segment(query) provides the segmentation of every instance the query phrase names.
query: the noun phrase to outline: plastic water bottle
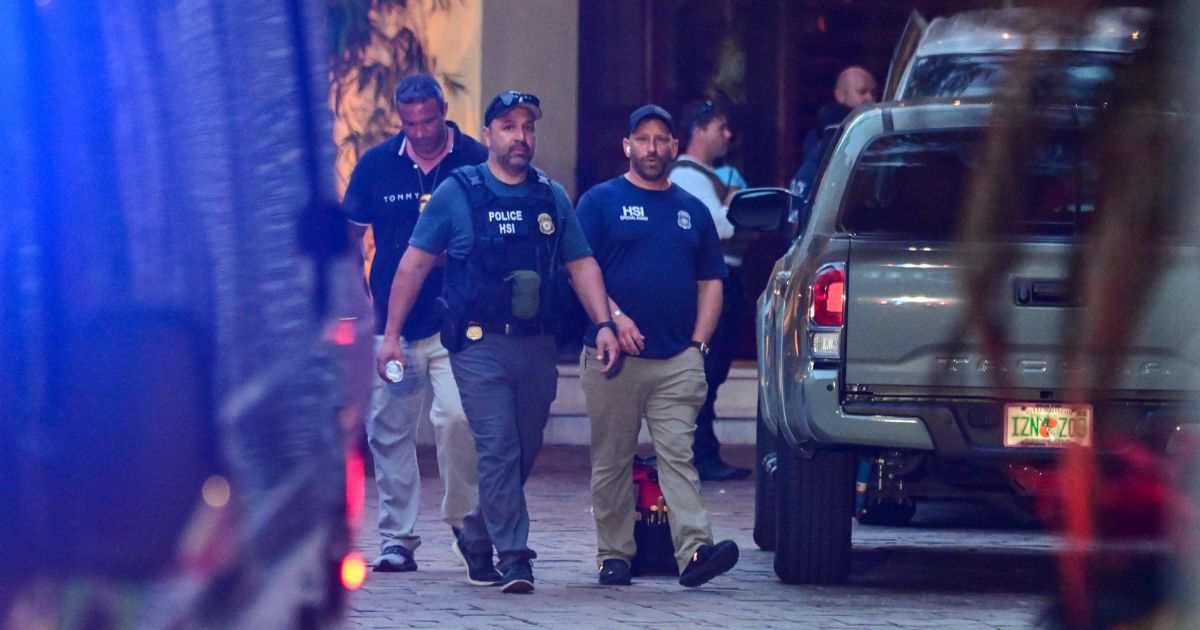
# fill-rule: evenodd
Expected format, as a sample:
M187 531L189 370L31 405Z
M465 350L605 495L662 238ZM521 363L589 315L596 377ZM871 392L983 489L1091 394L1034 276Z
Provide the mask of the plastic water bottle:
M390 360L385 365L385 373L387 380L393 383L398 383L402 381L404 377L404 366L399 360Z

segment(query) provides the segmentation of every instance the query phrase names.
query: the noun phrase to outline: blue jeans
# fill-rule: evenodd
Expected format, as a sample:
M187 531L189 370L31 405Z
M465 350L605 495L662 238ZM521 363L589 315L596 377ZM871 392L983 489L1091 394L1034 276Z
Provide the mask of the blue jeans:
M710 352L705 361L705 371L708 388L706 400L697 414L695 440L692 447L696 464L713 464L720 460L720 443L715 434L713 423L716 419L715 404L720 386L726 381L733 361L733 352L745 310L746 300L739 267L729 267L729 274L723 285L723 308L710 342Z

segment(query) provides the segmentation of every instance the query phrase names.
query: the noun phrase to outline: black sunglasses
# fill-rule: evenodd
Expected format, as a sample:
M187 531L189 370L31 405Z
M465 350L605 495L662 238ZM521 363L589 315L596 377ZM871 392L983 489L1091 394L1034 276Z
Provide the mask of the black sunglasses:
M501 105L505 107L509 107L515 104L526 103L532 104L536 107L540 107L540 99L534 95L530 94L513 91L509 91L501 94L499 97Z

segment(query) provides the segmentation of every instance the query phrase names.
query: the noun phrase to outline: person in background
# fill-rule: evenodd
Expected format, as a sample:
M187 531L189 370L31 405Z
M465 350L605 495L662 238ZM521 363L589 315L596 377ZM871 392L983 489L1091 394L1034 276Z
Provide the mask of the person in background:
M746 238L738 234L726 216L730 190L726 183L714 170L713 164L727 154L732 135L729 130L727 117L712 101L695 101L685 106L681 117L680 132L687 142L685 150L670 167L669 180L701 201L708 210L720 239L728 274L723 284L723 307L705 361L705 370L708 387L707 396L696 420L696 434L693 447L696 467L702 480L723 481L747 478L751 473L750 469L730 466L720 456L720 443L714 431L715 405L719 387L726 381L733 359L732 355L746 303L741 276L741 266L747 243Z
M608 302L624 356L616 372L605 374L596 348L583 348L580 376L591 426L592 494L597 536L600 585L631 584L630 562L636 550L634 538L634 504L630 474L643 415L655 447L659 481L670 513L668 519L682 586L696 587L733 568L740 554L734 541L713 542L710 518L699 490L699 476L691 458L698 409L704 403L707 387L704 367L710 338L721 312L722 278L726 272L713 219L704 204L667 180L667 169L676 152L672 117L659 106L647 105L633 111L623 148L630 162L628 173L591 188L579 201L578 215L610 292Z
M833 91L834 101L825 104L818 112L816 125L806 134L803 146L802 163L793 178L792 185L792 193L799 199L804 199L813 184L822 159L828 147L828 135L824 133L828 127L840 124L853 109L861 105L874 103L877 84L870 72L859 66L851 66L842 70L839 74Z
M409 364L403 380L397 384L377 379L365 428L374 463L379 500L379 528L381 551L372 564L375 571L396 572L417 570L414 554L422 539L414 532L420 498L420 481L416 453L416 436L419 419L427 414L433 426L439 472L445 487L440 514L458 538L466 515L478 502L475 447L449 363L449 354L436 335L441 330L441 311L436 302L442 283L443 269L435 266L423 284L401 334ZM485 161L488 151L446 118L448 107L441 87L431 75L419 74L403 78L396 89L395 106L404 129L399 134L366 152L353 170L342 205L359 240L371 226L376 248L368 280L376 317L377 349L388 321L387 305L396 268L405 251L419 215L434 189L457 167Z

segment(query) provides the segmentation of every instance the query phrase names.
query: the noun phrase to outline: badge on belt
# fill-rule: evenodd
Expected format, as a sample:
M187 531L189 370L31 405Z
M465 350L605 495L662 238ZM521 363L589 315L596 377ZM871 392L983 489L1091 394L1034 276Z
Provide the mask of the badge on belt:
M468 340L473 341L477 341L481 339L483 335L483 328L478 324L471 323L466 329L465 335Z

